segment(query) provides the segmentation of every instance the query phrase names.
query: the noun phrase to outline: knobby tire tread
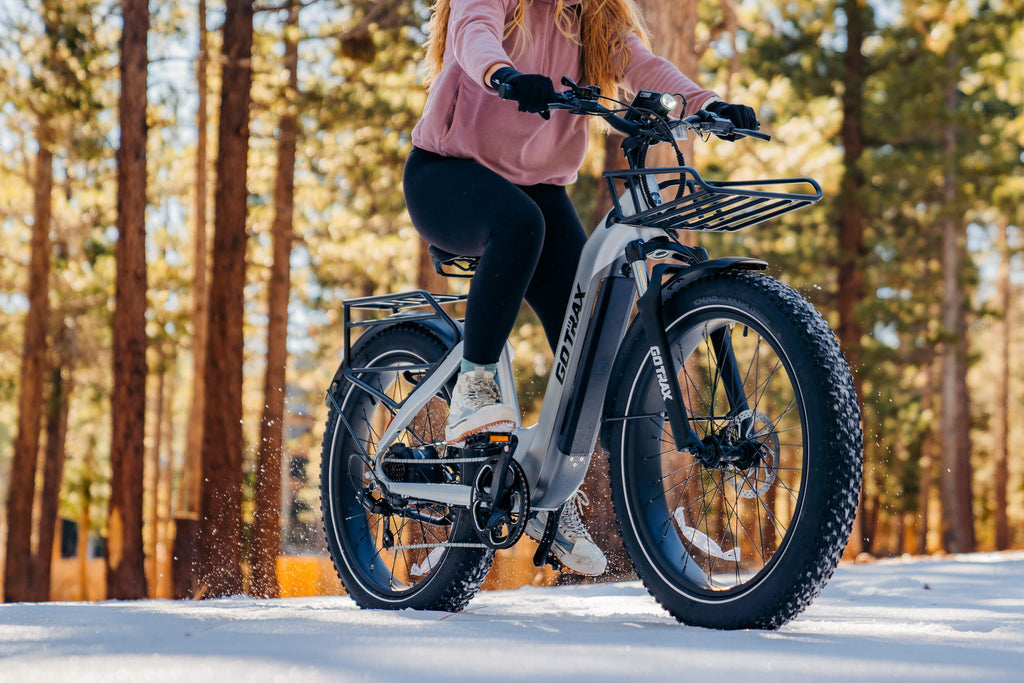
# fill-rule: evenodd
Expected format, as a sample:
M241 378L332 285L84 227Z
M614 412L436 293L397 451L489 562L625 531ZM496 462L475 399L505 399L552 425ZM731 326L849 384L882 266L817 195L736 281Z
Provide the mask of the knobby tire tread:
M666 320L672 299L696 288L720 288L716 295L724 298L726 289L752 288L764 295L792 328L805 331L801 352L823 373L818 379L819 386L827 387L827 399L833 414L822 445L818 449L829 462L824 481L831 488L827 509L807 511L822 517L819 546L824 552L816 553L788 546L785 553L803 555L789 575L800 583L769 598L758 597L761 604L754 612L745 612L734 602L703 610L712 614L703 615L680 602L680 597L646 566L636 538L629 524L626 500L620 484L623 453L619 452L624 421L602 431L602 440L609 453L608 473L613 491L612 500L618 528L637 574L651 595L677 620L691 625L720 629L777 629L803 611L819 594L834 572L851 533L860 493L862 465L862 435L859 404L847 363L831 330L818 312L792 288L763 274L740 271L728 271L709 275L683 287L667 286L666 291ZM621 362L610 386L628 387L630 370L637 363ZM638 335L627 335L623 348L632 340L631 355L648 351L646 339L641 330ZM611 410L626 408L620 394ZM789 534L797 534L800 530L790 529Z

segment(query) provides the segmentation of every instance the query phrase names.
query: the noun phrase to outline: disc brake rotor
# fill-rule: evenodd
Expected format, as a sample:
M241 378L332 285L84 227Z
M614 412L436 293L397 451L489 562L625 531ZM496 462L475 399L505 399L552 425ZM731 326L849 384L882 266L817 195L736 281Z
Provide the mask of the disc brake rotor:
M750 499L764 495L776 480L780 456L780 444L778 435L774 424L766 414L755 410L746 410L736 415L726 429L730 432L729 436L733 442L749 441L757 448L757 455L753 463L748 467L743 469L730 465L723 468L724 479L734 488L739 496Z

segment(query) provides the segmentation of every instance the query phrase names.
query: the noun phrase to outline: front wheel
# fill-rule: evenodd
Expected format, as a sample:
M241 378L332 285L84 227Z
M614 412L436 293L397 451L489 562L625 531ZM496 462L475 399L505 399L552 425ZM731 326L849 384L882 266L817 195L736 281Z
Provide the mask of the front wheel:
M613 501L622 539L636 571L654 597L680 621L693 625L723 629L779 627L805 608L816 597L834 570L850 533L860 487L862 442L859 409L849 369L829 328L812 306L790 288L764 275L733 271L710 276L672 292L664 304L663 317L678 376L681 403L706 452L695 454L675 448L665 415L665 403L645 335L637 324L626 337L612 386L620 387L608 405L602 440L610 452L610 475Z

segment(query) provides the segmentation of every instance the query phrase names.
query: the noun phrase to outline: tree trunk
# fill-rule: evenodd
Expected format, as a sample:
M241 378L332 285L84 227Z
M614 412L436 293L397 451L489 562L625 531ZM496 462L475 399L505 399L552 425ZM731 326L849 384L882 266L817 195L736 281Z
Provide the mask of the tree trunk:
M146 297L147 279L145 249L146 167L147 39L149 27L148 0L125 0L122 5L120 125L121 142L118 154L118 239L116 247L117 268L113 338L113 374L111 456L111 494L109 506L107 568L108 597L115 599L139 599L147 596L142 533L143 517L146 365Z
M434 268L433 263L428 251L428 244L420 239L420 246L418 264L418 271L417 284L420 288L432 293L446 294L448 290L447 278L437 273Z
M947 57L950 79L945 88L947 115L952 119L945 124L944 150L946 158L944 189L945 214L942 220L943 324L946 340L942 354L942 434L943 452L940 484L942 493L944 546L947 552L956 553L971 552L976 548L973 524L969 398L966 378L968 351L966 313L967 302L961 278L966 252L966 230L955 217L957 172L956 125L952 120L958 105L957 77L959 58L951 47Z
M844 169L839 203L841 208L839 232L839 261L837 285L839 321L837 335L852 370L858 401L863 395L863 381L860 374L862 325L857 309L864 297L864 211L861 196L865 180L859 166L864 149L863 108L864 59L862 49L866 29L864 0L844 0L843 5L847 21L847 47L844 57L844 76L842 102L843 114L841 137L844 156ZM864 515L864 497L863 492L858 505L858 512L846 551L847 557L853 557L865 548L865 536L862 522Z
M998 326L998 357L999 361L993 421L995 445L994 450L994 471L993 475L995 542L996 550L1006 550L1012 545L1007 512L1009 476L1008 468L1009 410L1010 406L1009 381L1012 368L1010 364L1010 343L1012 302L1009 271L1010 255L1007 232L1009 223L1004 219L1000 225L999 249L1000 253L999 298L1003 313L1003 317Z
M38 151L33 185L34 203L28 286L29 310L25 320L21 366L18 421L18 432L15 440L7 500L7 536L4 578L4 599L8 602L31 600L33 595L31 564L32 513L35 489L35 477L38 459L44 380L47 364L47 333L49 314L50 237L53 181L53 131L41 115L37 128Z
M198 519L205 392L205 363L208 333L208 302L207 215L208 79L207 74L209 57L206 9L206 0L198 0L198 16L199 50L196 69L198 99L196 172L193 295L193 336L191 345L193 362L192 392L185 450L178 493L177 516L183 522L175 524L174 547L181 551L172 553L172 597L181 598L193 595L197 588L194 561L198 547L198 534L186 535L199 529L193 522Z
M918 553L924 555L928 553L928 533L932 523L930 512L931 500L935 479L935 465L939 458L936 454L937 448L937 440L933 429L928 429L922 440L921 449L918 540ZM929 413L934 412L935 392L935 382L934 378L936 366L934 359L930 358L924 367L925 375L925 385L922 391L922 412Z
M246 186L253 31L253 6L251 0L227 0L223 29L223 65L215 197L213 272L210 291L203 436L199 576L203 592L211 597L241 593L242 588L241 562L242 407L244 302L247 192Z
M51 564L59 505L59 497L64 467L70 393L72 388L71 369L70 329L65 321L58 328L54 343L57 359L51 371L51 390L47 411L46 444L44 454L43 477L38 534L39 540L33 562L35 595L33 599L43 601L50 599Z
M156 405L153 412L153 422L155 429L150 456L149 473L149 508L147 516L149 529L149 567L148 576L150 584L150 597L157 597L157 588L159 575L158 558L159 534L160 525L159 514L160 463L163 440L167 366L167 360L161 350L157 371Z
M91 435L84 459L81 512L77 548L77 557L80 593L78 598L83 601L99 598L89 594L88 565L88 549L92 523L91 519L92 493L91 487L94 481L95 473L95 437Z
M208 323L208 302L209 294L207 284L208 266L207 251L207 166L208 124L207 101L208 91L207 74L208 54L206 22L206 0L199 0L199 53L197 61L197 77L198 95L195 206L193 295L194 300L192 349L193 367L192 398L179 503L179 512L198 513L199 465L202 442L205 355Z
M284 111L279 122L278 166L274 193L275 215L273 226L274 251L268 297L268 323L267 360L264 394L264 410L261 422L255 485L255 508L252 551L252 593L257 596L271 598L279 595L276 564L280 546L280 516L283 431L286 384L288 308L290 292L290 258L293 236L294 176L298 130L296 112L298 44L297 40L299 5L293 0L288 5L288 19L285 26L284 66L288 74Z
M663 57L676 66L687 76L696 81L699 62L702 52L697 46L698 0L677 0L671 3L660 0L638 0L638 4L651 31L652 51L655 55ZM677 166L676 157L670 145L659 145L652 148L648 155L647 166L651 168ZM693 164L694 145L692 139L681 143L680 147L689 165Z
M173 591L171 565L172 556L170 552L172 539L171 524L174 515L173 488L173 444L175 431L172 389L167 401L167 405L163 415L164 448L161 452L160 465L158 470L157 491L164 491L162 502L157 509L157 547L158 557L157 590L153 592L159 597L171 597ZM177 364L177 355L175 354L169 366L173 369Z

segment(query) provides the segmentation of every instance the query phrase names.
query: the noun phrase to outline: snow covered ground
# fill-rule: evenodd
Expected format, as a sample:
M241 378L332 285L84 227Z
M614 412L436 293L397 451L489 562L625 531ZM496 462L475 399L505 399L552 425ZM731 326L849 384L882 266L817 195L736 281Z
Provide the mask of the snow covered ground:
M719 632L678 625L635 583L481 593L463 613L361 611L346 597L265 601L243 598L188 602L153 601L0 606L0 681L178 681L227 683L237 681L437 681L522 680L535 676L547 681L704 680L807 681L1024 681L1024 553L967 555L943 560L890 561L841 567L821 597L805 613L777 632Z

